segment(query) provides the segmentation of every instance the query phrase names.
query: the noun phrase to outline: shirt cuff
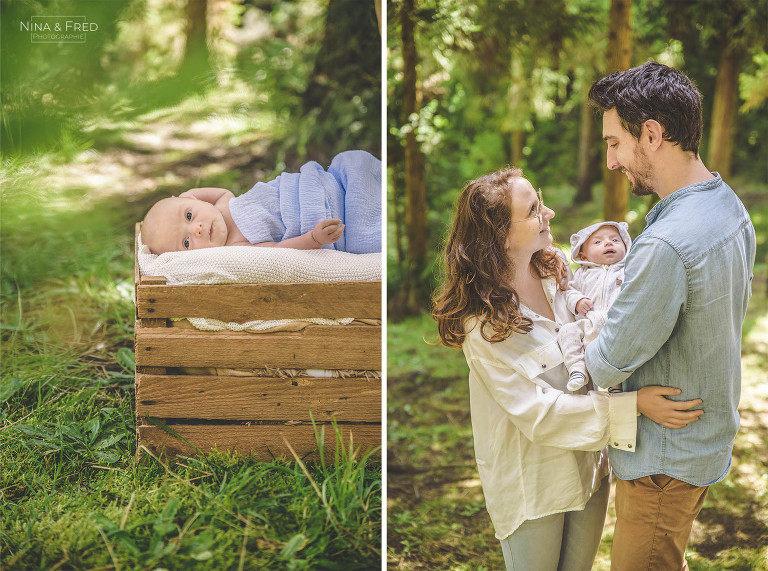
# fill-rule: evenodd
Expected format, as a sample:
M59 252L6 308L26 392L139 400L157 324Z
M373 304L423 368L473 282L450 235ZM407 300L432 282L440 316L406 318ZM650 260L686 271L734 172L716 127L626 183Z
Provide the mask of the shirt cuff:
M610 433L609 446L629 452L635 452L636 446L637 420L637 393L634 391L623 393L612 393L609 397Z
M630 376L632 372L625 372L615 367L607 361L600 350L600 337L593 342L587 345L585 351L585 362L590 376L595 384L602 388L608 388L620 384Z

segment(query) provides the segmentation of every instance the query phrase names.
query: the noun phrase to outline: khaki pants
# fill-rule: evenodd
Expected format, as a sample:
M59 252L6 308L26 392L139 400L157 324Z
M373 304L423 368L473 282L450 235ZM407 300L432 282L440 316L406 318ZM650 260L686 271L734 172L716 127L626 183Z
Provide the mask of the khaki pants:
M665 475L658 474L627 481L616 478L616 520L611 560L611 571L686 571L688 567L684 554L694 520L701 510L708 488L694 486Z

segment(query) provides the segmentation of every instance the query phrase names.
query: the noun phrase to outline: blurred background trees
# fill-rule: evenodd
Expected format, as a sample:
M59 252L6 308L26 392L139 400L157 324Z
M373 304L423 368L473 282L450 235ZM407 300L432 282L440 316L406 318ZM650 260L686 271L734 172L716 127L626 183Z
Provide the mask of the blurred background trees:
M360 2L353 0L142 0L91 2L72 0L2 0L2 76L2 153L7 156L59 149L63 140L87 147L94 131L122 119L132 120L150 110L176 105L192 94L204 94L242 84L253 90L248 112L275 112L286 126L281 144L289 152L322 161L343 149L362 148L380 156L381 68L380 36L373 0ZM99 26L97 31L89 32L85 43L34 43L20 25L33 16L82 15Z
M704 130L701 155L710 170L718 170L741 197L754 195L759 239L758 261L765 262L764 201L756 200L768 193L768 64L768 0L553 0L541 3L521 0L388 0L388 24L388 279L389 316L394 319L428 310L444 236L453 217L456 196L467 181L508 164L516 165L559 206L556 239L565 244L574 224L604 218L629 220L634 235L643 229L643 217L650 203L630 196L625 177L605 172L600 116L586 105L586 92L598 77L653 59L685 71L703 94ZM407 157L424 154L423 168L417 173ZM421 195L427 203L425 214L415 207ZM427 236L428 252L424 258L422 237Z

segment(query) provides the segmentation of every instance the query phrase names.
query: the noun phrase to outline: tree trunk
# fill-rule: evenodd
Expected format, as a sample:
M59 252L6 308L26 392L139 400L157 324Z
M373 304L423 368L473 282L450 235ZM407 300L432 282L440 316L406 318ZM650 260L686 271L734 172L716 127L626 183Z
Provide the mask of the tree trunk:
M426 188L424 178L424 157L413 129L409 129L405 137L404 175L406 241L405 262L406 266L403 282L400 289L390 304L394 316L416 315L423 311L421 277L427 258L428 246L426 220L427 215ZM411 116L419 111L419 100L417 71L418 57L415 42L413 14L415 9L415 0L403 0L400 8L403 61L403 76L402 123L406 125L412 123Z
M186 40L185 53L180 70L180 75L194 83L201 83L210 69L207 41L207 14L208 0L188 0L186 7L187 24L186 29Z
M610 26L607 59L607 74L628 69L631 64L632 36L631 21L631 0L611 0L609 16ZM624 221L627 213L628 205L628 182L625 176L617 170L611 172L604 163L603 169L604 195L604 216L605 220Z
M512 132L511 141L511 154L510 159L513 166L519 167L523 158L523 154L524 132L521 130L516 130Z
M723 34L723 41L718 65L711 119L711 126L707 160L708 169L719 172L723 179L728 179L730 175L733 150L737 104L737 93L741 51L729 43L727 29Z
M600 148L596 140L596 124L594 112L585 92L583 97L580 112L580 127L578 157L578 172L577 191L573 200L574 205L586 203L592 200L591 187L597 178L600 171L599 152Z
M405 261L405 254L403 249L402 226L403 225L401 213L401 200L398 181L393 172L387 181L392 190L392 199L390 203L391 207L390 211L392 218L391 218L394 228L394 238L397 256L396 259L398 266L402 266Z

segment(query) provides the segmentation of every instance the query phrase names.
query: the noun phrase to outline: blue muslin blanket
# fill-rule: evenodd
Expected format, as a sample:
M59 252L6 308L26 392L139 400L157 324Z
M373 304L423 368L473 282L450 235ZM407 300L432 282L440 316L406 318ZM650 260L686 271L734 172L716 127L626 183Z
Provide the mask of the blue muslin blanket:
M303 234L311 230L321 219L338 218L345 224L344 232L337 242L322 248L360 254L381 252L381 234L382 168L381 161L365 151L345 151L335 156L327 171L315 161L304 164L298 173L283 173L272 181L258 183L247 192L231 200L229 206L232 217L238 228L253 245L262 242L277 242Z

